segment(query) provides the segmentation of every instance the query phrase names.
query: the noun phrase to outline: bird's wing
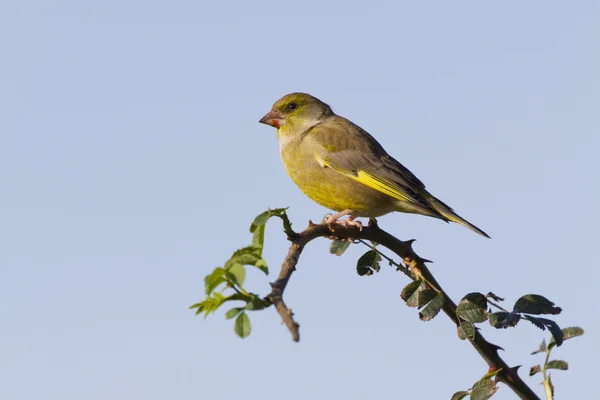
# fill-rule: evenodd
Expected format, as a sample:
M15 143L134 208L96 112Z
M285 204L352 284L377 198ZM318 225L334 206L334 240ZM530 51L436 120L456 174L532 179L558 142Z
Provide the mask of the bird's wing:
M361 128L342 117L334 116L306 131L303 135L302 140L309 143L316 159L322 166L330 168L358 182L388 195L401 201L409 203L426 213L441 217L431 206L424 195L425 185L411 172L387 153L379 143L369 134Z

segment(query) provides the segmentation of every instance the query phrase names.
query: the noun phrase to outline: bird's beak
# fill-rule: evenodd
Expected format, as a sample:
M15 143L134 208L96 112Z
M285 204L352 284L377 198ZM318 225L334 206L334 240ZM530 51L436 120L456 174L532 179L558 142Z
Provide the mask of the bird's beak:
M273 127L278 128L285 124L285 116L280 112L276 110L272 110L259 120L259 123L261 123L269 125Z

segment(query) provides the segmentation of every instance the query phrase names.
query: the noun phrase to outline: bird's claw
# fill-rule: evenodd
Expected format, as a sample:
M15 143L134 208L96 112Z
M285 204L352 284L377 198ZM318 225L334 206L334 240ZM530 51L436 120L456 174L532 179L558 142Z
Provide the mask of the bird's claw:
M327 217L326 223L329 225L336 223L345 227L357 227L361 232L363 228L363 224L359 221L355 220L355 217L347 217L349 218L343 220L339 220L331 215Z
M346 220L337 221L339 224L345 227L356 227L360 230L358 231L362 231L363 227L363 224L359 221L357 221L349 219L344 219Z

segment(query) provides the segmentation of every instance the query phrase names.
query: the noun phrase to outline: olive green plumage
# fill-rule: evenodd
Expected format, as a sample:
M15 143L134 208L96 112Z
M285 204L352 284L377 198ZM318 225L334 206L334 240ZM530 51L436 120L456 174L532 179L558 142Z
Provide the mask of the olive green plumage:
M486 233L459 216L448 206L429 193L422 182L411 172L387 153L379 143L367 132L350 121L335 114L329 106L313 96L303 93L291 93L278 100L260 122L276 127L282 161L291 179L311 199L327 208L337 211L351 210L351 217L376 217L395 211L420 214L458 223L488 238Z

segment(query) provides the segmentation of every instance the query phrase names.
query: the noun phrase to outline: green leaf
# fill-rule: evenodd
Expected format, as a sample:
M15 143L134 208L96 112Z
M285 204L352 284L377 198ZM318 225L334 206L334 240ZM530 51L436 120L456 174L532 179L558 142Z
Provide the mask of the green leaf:
M488 388L494 386L494 382L489 379L481 379L474 383L474 384L472 387L472 389L484 388Z
M444 297L443 293L438 293L434 299L428 304L422 310L419 314L419 318L423 321L428 321L435 317L439 312L444 304Z
M417 304L419 308L422 307L427 304L436 297L438 293L434 290L428 289L424 289L417 292Z
M237 316L243 309L244 308L233 308L229 310L228 310L224 317L227 319L231 319Z
M366 252L358 259L357 264L357 266L364 266L371 267L376 261L378 254L375 250L370 250Z
M488 318L490 325L498 329L502 328L503 329L516 326L519 321L521 317L520 314L515 313L501 312L496 312L490 314Z
M552 399L554 399L555 389L553 384L551 380L551 376L549 375L548 374L547 381L547 385L549 386L552 397Z
M199 303L195 304L190 307L192 309L197 308L196 314L197 315L203 312L205 318L211 313L217 310L225 301L225 297L220 293L216 292L211 295L213 296L208 296L205 300Z
M562 329L563 333L563 340L567 340L584 334L584 330L582 328L578 327L570 327Z
M537 318L532 316L525 315L524 318L533 324L537 327L542 330L545 330L546 328L544 324Z
M341 256L351 244L351 242L346 240L333 240L330 245L330 249L329 250L331 254L335 254L337 256Z
M584 334L584 330L582 328L578 327L570 327L562 329L563 335L563 340L567 340ZM548 346L549 349L553 348L556 344L556 343L553 337L551 339Z
M499 368L485 374L480 380L486 380L491 378L495 376L502 371L502 368Z
M234 329L235 332L239 337L244 338L248 337L251 331L251 326L249 317L247 316L245 312L242 312L237 318L235 322Z
M380 266L381 256L374 250L369 250L360 257L357 262L357 271L360 276L364 275L368 273L364 271L372 271L379 272Z
M401 297L406 303L410 307L416 307L418 304L417 299L418 301L418 292L424 288L425 286L421 280L415 280L404 287L400 295Z
M270 306L272 304L268 302L255 295L253 295L252 300L248 302L245 308L247 310L251 310L255 311L264 309Z
M551 369L568 370L568 364L566 361L560 360L550 360L546 366L547 369Z
M242 301L247 303L251 301L252 301L252 295L237 292L225 298L224 297L223 302L228 301Z
M529 373L529 376L534 376L536 374L541 372L542 370L540 365L534 365L536 366L532 366Z
M488 317L487 311L488 305L486 297L480 293L469 293L461 299L457 307L456 312L457 316L462 319L474 323L478 323L486 321Z
M261 256L262 248L251 245L237 250L225 264L223 269L228 270L237 264L255 266L266 274L268 274L268 270L266 262Z
M460 391L458 392L457 392L452 396L451 400L461 400L470 394L466 391Z
M278 217L284 220L284 225L287 220L285 210L286 212L287 208L278 208L274 209L270 209L260 214L255 218L250 227L250 232L253 233L253 239L252 244L259 249L258 255L262 257L262 250L264 247L264 240L265 230L266 224L269 219L274 216ZM288 227L291 229L291 226Z
M252 245L250 245L235 251L229 260L225 264L223 269L228 270L235 264L250 265L255 265L258 260L262 259L259 254L261 250L260 248Z
M539 353L546 352L547 348L545 339L543 339L542 342L537 350L531 353L531 355L534 355Z
M287 206L286 208L282 208L270 209L256 216L250 227L250 232L255 233L258 228L265 225L270 218L274 216L282 217L286 214Z
M563 333L559 326L554 321L547 319L543 318L540 318L544 323L552 335L554 340L555 341L557 346L561 346L563 342Z
M205 305L203 300L202 302L196 303L190 306L189 308L192 309L197 309L196 311L196 315L197 315L204 311Z
M553 302L542 296L533 294L529 294L523 296L517 300L514 306L513 311L518 312L537 315L542 314L550 314L554 315L558 314L563 310L559 307L555 307Z
M543 330L547 327L553 337L553 339L557 346L561 345L563 341L563 333L558 324L552 320L544 318L539 317L535 317L528 315L524 315L523 317L535 325L539 328Z
M266 261L263 259L261 259L256 262L255 267L256 267L267 275L269 274L269 272Z
M225 271L222 267L218 267L213 270L212 274L207 275L204 279L205 285L205 293L208 297L217 287L225 281L224 275Z
M485 380L481 380L475 383L473 386L470 399L473 400L485 400L490 399L499 388L495 385L493 381L487 379Z
M260 224L262 225L257 225L254 229L253 233L252 244L253 246L261 249L259 255L262 255L262 250L264 247L264 238L265 236L266 224ZM252 225L251 227L251 233L252 231Z
M269 210L263 212L256 216L252 223L250 227L250 232L253 233L260 227L265 225L270 217L272 216L270 208Z
M231 267L226 273L229 274L233 275L235 278L234 283L238 284L237 285L237 286L242 287L245 280L245 275L246 273L244 265L240 264L236 264L232 266Z
M366 267L361 267L357 266L356 271L357 269L357 274L360 276L368 276L373 275L373 271L370 268Z
M466 338L473 339L474 338L476 333L476 329L472 322L466 321L461 321L461 322L458 328L458 335L461 340L463 340L468 339Z

